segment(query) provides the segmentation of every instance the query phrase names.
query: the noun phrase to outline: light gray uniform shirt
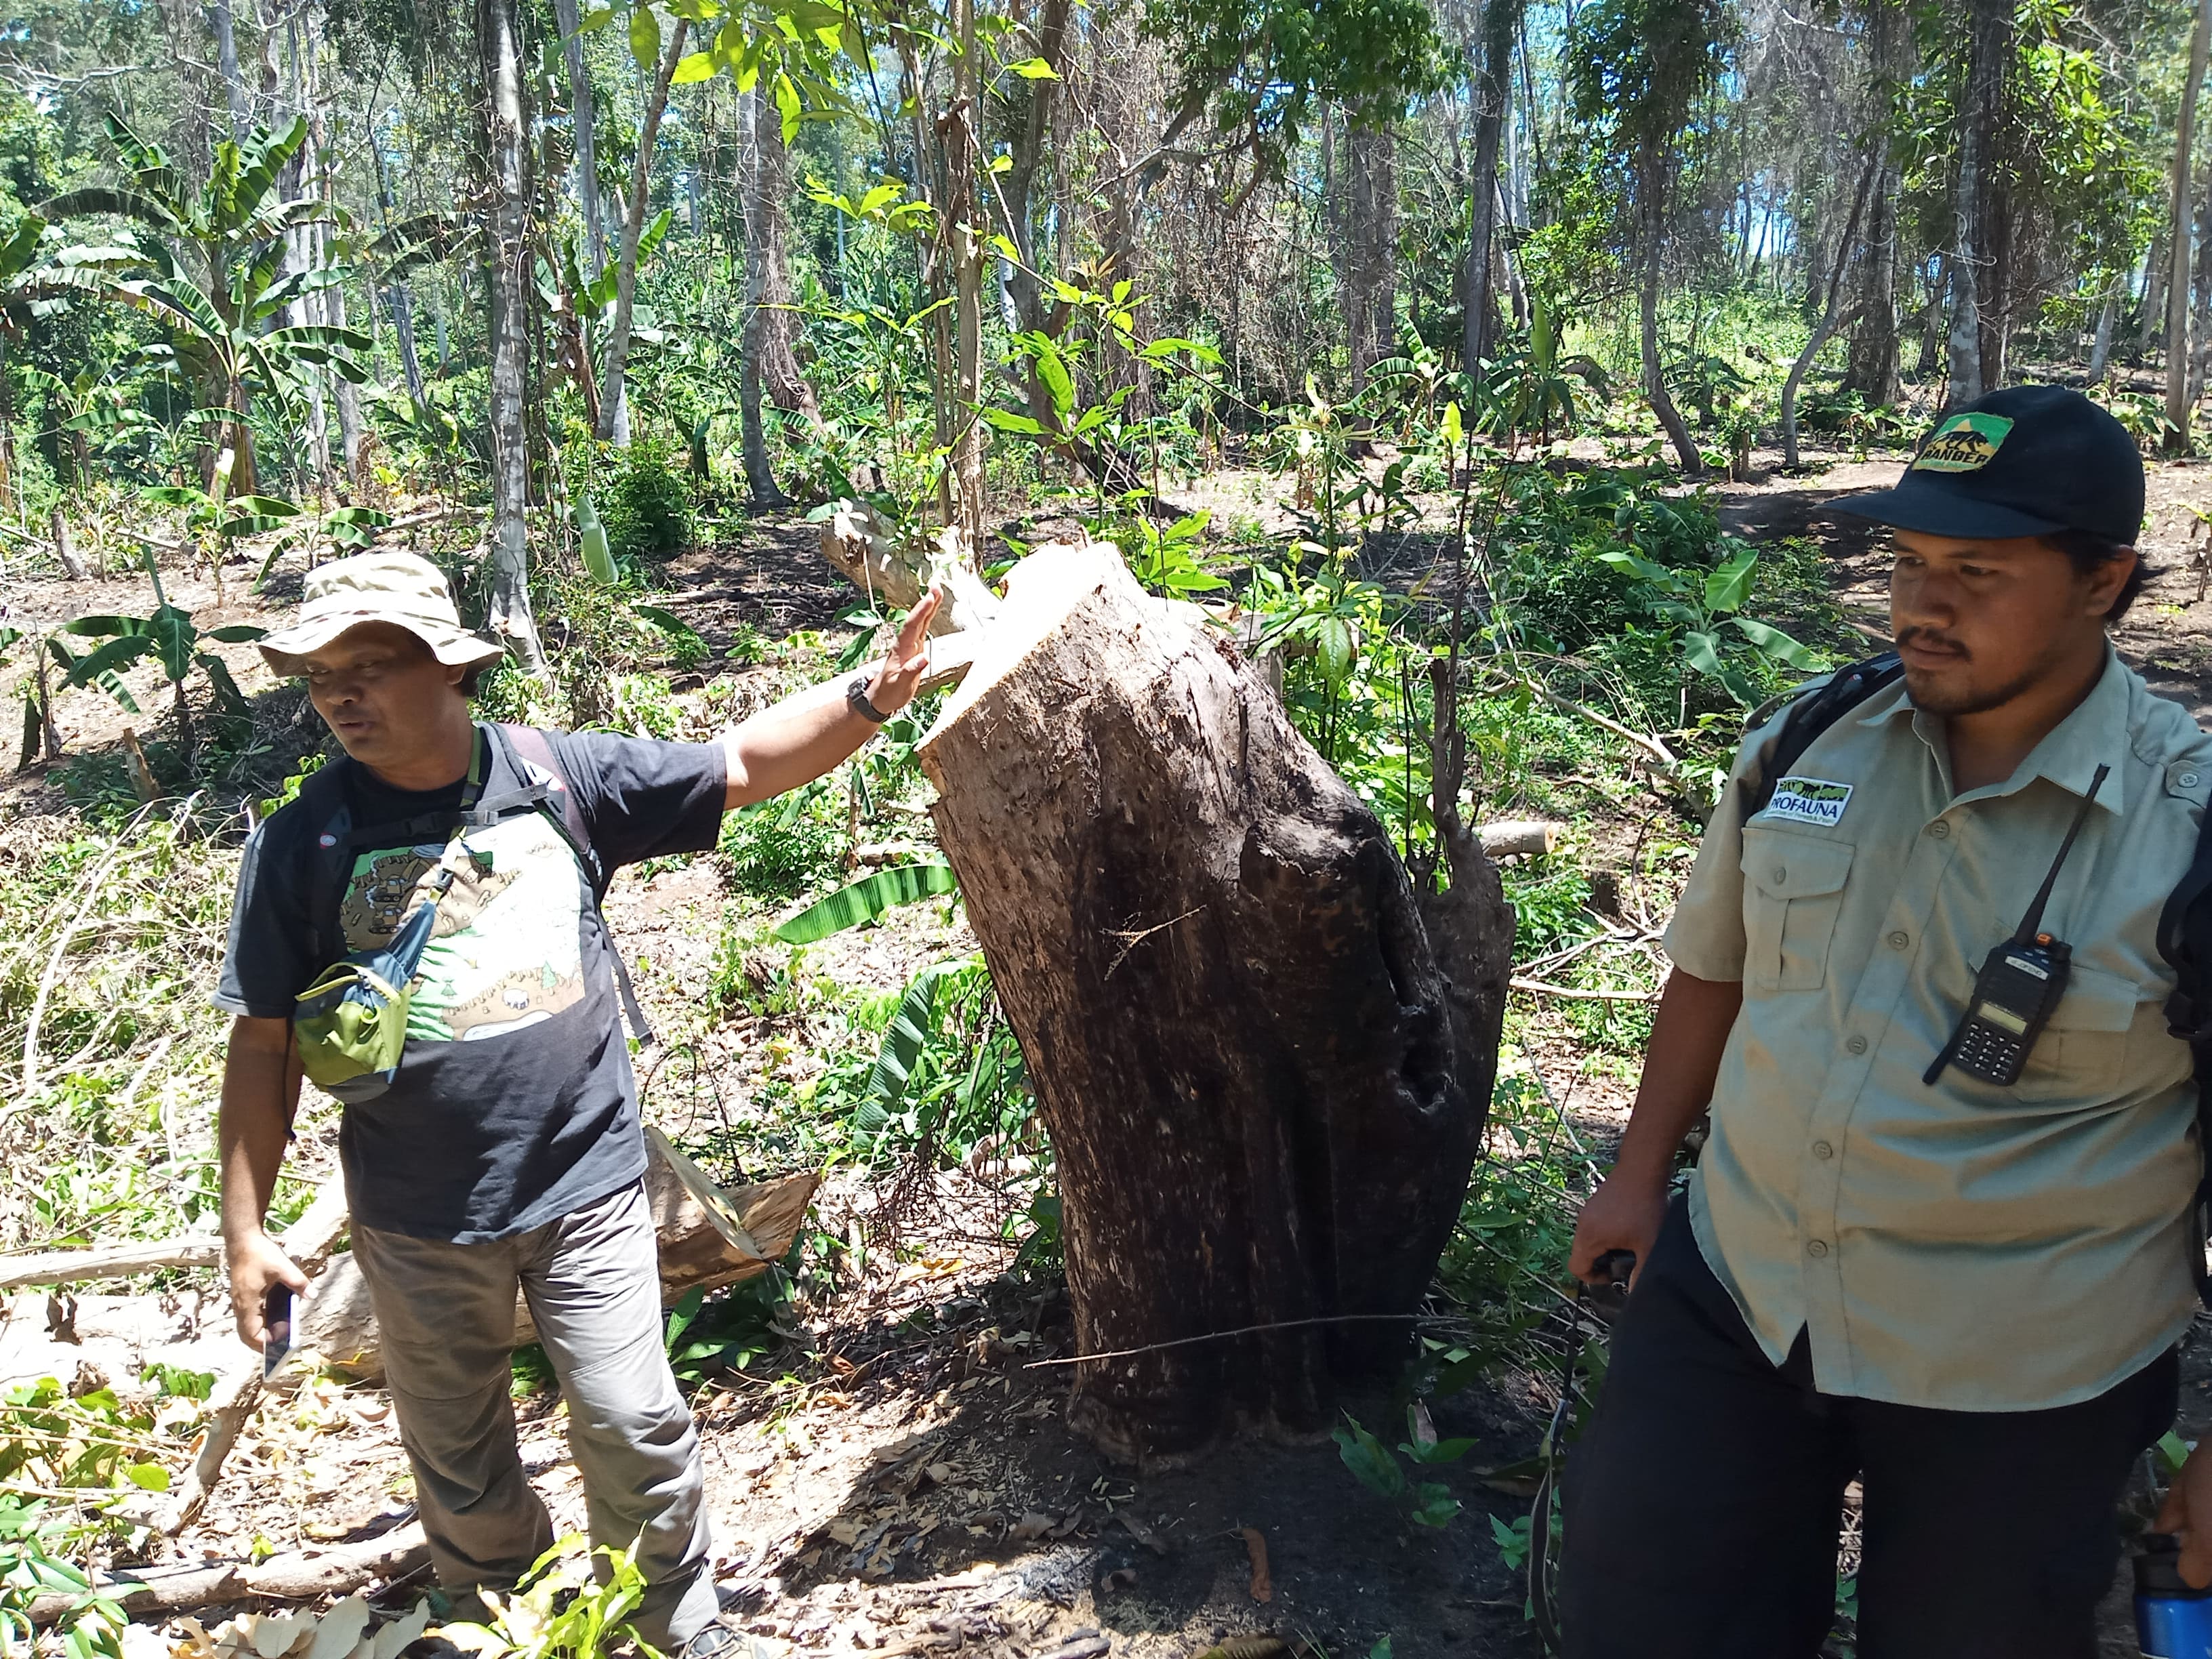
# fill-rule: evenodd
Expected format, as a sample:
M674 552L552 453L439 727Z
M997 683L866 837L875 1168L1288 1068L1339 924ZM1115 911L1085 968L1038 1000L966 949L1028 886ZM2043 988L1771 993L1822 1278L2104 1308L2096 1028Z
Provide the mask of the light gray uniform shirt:
M1814 741L1763 810L1741 824L1735 788L1780 732L1779 716L1748 738L1664 941L1675 964L1699 979L1742 982L1743 1006L1728 1040L1711 1103L1711 1133L1690 1188L1695 1237L1768 1357L1778 1364L1803 1330L1821 1391L1922 1407L1994 1412L2045 1408L2092 1398L2155 1358L2186 1328L2197 1306L2185 1218L2199 1174L2191 1055L2163 1014L2175 977L2155 946L2160 909L2191 862L2212 777L2212 739L2111 653L2093 692L2000 784L1954 793L1943 723L1915 711L1901 683L1848 713ZM1922 1076L1963 1014L1980 963L2019 925L2101 762L2112 767L2057 882L2041 926L2073 947L2071 979L2015 1086L2000 1089L1949 1067L1932 1086Z

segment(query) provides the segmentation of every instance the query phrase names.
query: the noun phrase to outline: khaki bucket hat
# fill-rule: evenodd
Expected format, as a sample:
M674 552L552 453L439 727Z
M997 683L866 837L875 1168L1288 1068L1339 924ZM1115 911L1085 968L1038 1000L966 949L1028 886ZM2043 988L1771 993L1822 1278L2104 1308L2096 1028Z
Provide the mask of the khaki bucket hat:
M465 630L446 577L437 567L416 554L374 550L320 566L306 577L301 605L291 625L270 632L258 643L274 672L293 677L306 672L298 659L326 645L349 629L365 623L381 622L402 627L422 639L441 664L466 666L489 663L505 655L503 647Z

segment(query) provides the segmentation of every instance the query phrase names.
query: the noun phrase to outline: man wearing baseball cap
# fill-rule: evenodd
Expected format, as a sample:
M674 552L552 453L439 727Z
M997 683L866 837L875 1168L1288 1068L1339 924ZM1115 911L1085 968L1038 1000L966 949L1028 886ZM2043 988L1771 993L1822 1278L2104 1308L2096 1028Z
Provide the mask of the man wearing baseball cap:
M1832 1625L1845 1487L1863 1487L1857 1651L1871 1659L2087 1659L2119 1548L2113 1506L2132 1464L2174 1416L2178 1341L2197 1307L2188 1214L2199 1176L2191 1058L2163 1012L2176 980L2157 946L2161 908L2191 863L2212 776L2212 741L2117 658L2106 633L2140 590L2143 468L2112 416L2072 390L2006 389L1942 420L1894 487L1837 503L1893 531L1891 620L1902 673L1824 706L1820 686L1749 732L1664 941L1672 961L1635 1107L1612 1171L1581 1213L1571 1266L1590 1279L1610 1252L1632 1254L1636 1273L1592 1419L1568 1467L1563 1615L1575 1659L1813 1659ZM2185 1572L2212 1580L2212 1467L2200 1455L2177 1483L2162 1523L2185 1536ZM1685 1193L1670 1193L1675 1152L1702 1113L1711 1127Z
M252 836L243 858L216 1003L234 1017L222 1091L220 1141L227 1266L240 1337L261 1347L270 1290L306 1281L263 1228L305 1072L345 1103L340 1141L353 1247L379 1322L386 1376L438 1577L453 1591L509 1589L555 1540L520 1462L507 1390L520 1292L559 1378L595 1544L634 1550L648 1587L635 1623L656 1649L708 1659L739 1641L718 1619L697 1437L663 1350L655 1233L641 1187L647 1154L617 1001L628 991L597 903L606 874L624 863L713 848L723 814L811 781L846 759L916 691L935 592L915 607L887 659L854 679L799 692L707 744L537 732L477 723L468 703L477 675L502 649L465 631L440 570L412 554L374 552L313 571L295 620L261 641L274 669L299 678L343 751Z

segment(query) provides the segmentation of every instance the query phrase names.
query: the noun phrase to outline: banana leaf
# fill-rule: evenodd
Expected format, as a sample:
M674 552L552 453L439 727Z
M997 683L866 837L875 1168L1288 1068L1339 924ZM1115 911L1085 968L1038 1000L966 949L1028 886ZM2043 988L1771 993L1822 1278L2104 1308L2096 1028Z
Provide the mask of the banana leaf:
M772 937L787 944L807 945L877 920L892 908L955 890L958 883L951 866L941 863L927 863L881 870L831 894L789 919L775 929Z

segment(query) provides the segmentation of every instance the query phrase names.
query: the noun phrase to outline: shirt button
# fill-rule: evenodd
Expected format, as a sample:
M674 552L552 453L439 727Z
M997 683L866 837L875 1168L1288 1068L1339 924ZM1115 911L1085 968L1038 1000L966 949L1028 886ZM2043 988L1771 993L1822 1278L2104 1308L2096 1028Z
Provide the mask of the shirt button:
M1887 937L1887 942L1893 949L1903 950L1907 948L1910 943L1909 934L1903 930L1891 932Z
M1811 1151L1816 1158L1825 1161L1830 1159L1834 1155L1832 1145L1825 1140L1818 1140L1812 1144Z
M1814 1239L1807 1244L1807 1254L1815 1258L1823 1258L1828 1254L1829 1246L1824 1240Z
M1864 1054L1868 1046L1867 1040L1861 1035L1854 1035L1847 1039L1845 1046L1850 1052L1855 1054Z
M1947 821L1939 820L1929 827L1928 834L1939 840L1948 838L1950 833L1950 827Z
M1786 866L1778 866L1772 869L1771 878L1777 886L1785 884L1786 879Z
M2185 771L2177 775L2176 782L2179 787L2185 788L2196 787L2199 780L2199 775L2194 771Z

